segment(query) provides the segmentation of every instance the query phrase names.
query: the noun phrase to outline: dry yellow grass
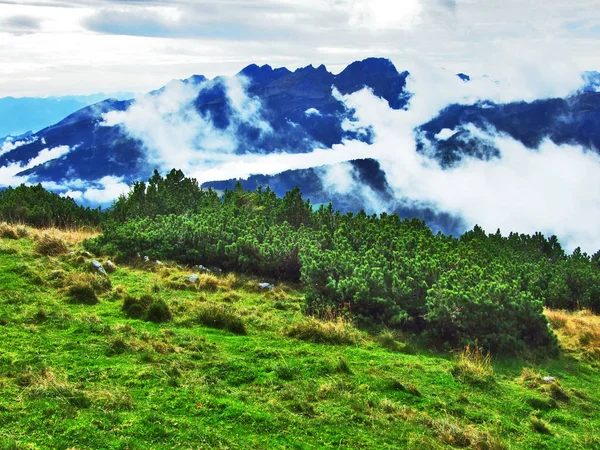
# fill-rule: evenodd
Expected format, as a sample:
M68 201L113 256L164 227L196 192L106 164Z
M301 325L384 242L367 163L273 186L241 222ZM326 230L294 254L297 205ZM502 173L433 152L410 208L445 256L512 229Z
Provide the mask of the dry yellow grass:
M347 345L359 343L361 337L360 334L350 321L342 317L338 317L333 320L320 320L314 317L309 317L290 326L283 331L285 335L302 340L320 343L325 343Z
M3 221L0 225L0 229L3 232L12 233L16 236L21 237L33 237L35 240L44 235L50 235L54 236L74 245L79 244L86 239L92 238L99 235L100 231L83 227L76 229L68 229L64 230L56 228L51 228L41 229L19 224L10 224Z
M600 360L600 316L594 314L588 310L573 312L545 309L545 313L550 323L551 327L558 337L561 347L567 352L588 360Z

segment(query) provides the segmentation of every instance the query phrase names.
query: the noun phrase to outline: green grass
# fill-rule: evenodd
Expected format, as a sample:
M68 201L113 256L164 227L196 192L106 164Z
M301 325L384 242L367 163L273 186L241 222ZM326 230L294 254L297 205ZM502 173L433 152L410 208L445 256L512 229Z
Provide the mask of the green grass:
M90 278L86 262L69 254L40 257L31 238L0 238L0 448L155 449L188 448L374 448L580 449L600 448L600 374L597 361L570 355L555 359L479 359L432 352L389 332L372 336L342 321L320 323L302 316L303 293L295 286L279 285L275 292L260 292L255 286L263 280L233 276L209 278L183 289L175 283L194 272L166 264L162 271L120 264L107 283ZM150 298L169 308L161 323L128 317L122 308L127 298ZM98 298L97 304L73 301L68 287L84 280ZM544 383L543 376L556 377L556 383Z

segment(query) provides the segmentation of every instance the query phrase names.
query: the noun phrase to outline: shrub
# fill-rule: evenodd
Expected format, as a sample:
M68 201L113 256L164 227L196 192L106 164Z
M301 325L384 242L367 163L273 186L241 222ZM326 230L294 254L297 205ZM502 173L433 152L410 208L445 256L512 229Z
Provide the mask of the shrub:
M287 328L284 332L287 336L302 340L321 343L347 345L356 344L359 340L359 334L349 321L340 317L335 320L329 321L322 321L312 317L303 320Z
M35 250L40 254L48 256L59 256L67 253L68 249L67 245L65 241L58 237L47 234L45 234L36 242Z
M457 380L465 383L474 384L486 384L494 381L494 371L491 362L491 357L489 353L484 353L482 349L476 346L467 346L454 362L452 373Z
M229 305L209 303L200 307L197 313L196 319L198 323L208 327L223 329L230 331L236 334L245 335L247 332L244 322L235 309Z

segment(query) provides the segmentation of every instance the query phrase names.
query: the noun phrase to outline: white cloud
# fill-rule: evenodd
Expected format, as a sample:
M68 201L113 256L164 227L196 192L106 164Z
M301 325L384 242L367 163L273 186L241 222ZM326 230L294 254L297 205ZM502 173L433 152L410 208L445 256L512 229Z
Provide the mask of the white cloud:
M438 140L443 141L447 140L456 134L459 131L448 129L449 128L445 128L435 135L435 138Z
M46 163L65 155L73 149L65 145L49 149L47 148L40 151L35 157L31 159L25 164L17 163L13 163L0 167L0 186L13 186L28 182L28 177L18 176L16 175L24 171Z
M23 145L31 143L36 141L37 137L29 140L27 139L19 141L14 141L12 137L8 137L2 144L0 148L0 156L13 150Z
M305 115L308 116L321 116L321 114L319 110L315 108L310 108L305 111Z
M231 159L240 157L234 154L239 145L238 128L244 124L267 134L272 131L269 123L262 118L260 100L247 95L246 88L247 81L241 77L217 78L198 85L176 81L169 83L162 92L152 95L141 96L127 111L115 111L105 114L103 125L110 126L120 125L132 137L141 141L148 150L148 159L150 164L165 171L176 168L188 173L194 172L200 168L204 171ZM215 126L212 117L200 114L196 108L194 102L201 91L217 87L223 85L230 109L229 124L224 130Z
M350 0L347 6L349 9L349 25L354 26L363 27L369 30L409 29L419 24L422 7L420 0Z
M79 194L73 191L67 192L68 195L75 199L80 198L96 204L107 204L118 198L122 194L129 192L129 186L123 182L123 177L106 176L95 182L99 186L89 188Z
M541 85L550 77L570 78L569 72L600 68L598 51L600 12L596 0L546 1L541 9L537 3L514 0L489 0L485 2L442 0L302 0L260 0L249 2L194 2L183 0L130 1L47 0L43 2L22 1L5 4L0 9L0 21L22 16L43 18L36 33L17 36L0 32L3 45L0 49L0 95L39 95L109 91L140 91L154 89L169 79L186 77L196 72L210 76L231 75L249 63L269 63L275 66L301 67L311 63L323 62L334 71L353 61L368 56L387 56L410 70L412 60L419 57L452 71L474 75L487 73L499 79L520 81L525 76L531 84L539 75ZM96 27L90 27L90 18L96 17ZM44 84L34 80L41 77L49 79Z

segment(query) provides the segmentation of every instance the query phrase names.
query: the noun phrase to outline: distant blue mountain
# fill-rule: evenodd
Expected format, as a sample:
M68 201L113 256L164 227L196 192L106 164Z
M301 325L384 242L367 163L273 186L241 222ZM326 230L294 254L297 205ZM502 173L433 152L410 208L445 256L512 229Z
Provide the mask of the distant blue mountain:
M122 99L134 97L129 93L118 93L113 95L97 94L86 96L70 96L39 98L33 97L23 97L19 98L11 97L0 98L0 136L20 135L28 131L36 132L43 128L56 123L68 115L86 106L93 104L110 97Z

